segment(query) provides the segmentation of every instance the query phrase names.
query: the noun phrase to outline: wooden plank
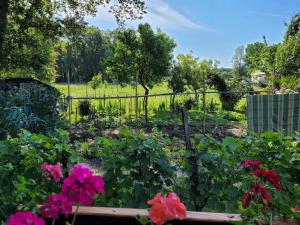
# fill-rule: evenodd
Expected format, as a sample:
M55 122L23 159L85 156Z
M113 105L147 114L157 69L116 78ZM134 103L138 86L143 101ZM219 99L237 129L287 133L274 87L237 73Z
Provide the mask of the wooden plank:
M79 208L78 215L89 216L98 216L121 217L129 217L144 216L148 216L148 211L144 209L119 208L97 207L85 207L83 206ZM239 214L218 213L198 212L188 211L186 220L204 222L225 222L238 221L242 221L242 219ZM76 209L76 207L73 207L73 213Z

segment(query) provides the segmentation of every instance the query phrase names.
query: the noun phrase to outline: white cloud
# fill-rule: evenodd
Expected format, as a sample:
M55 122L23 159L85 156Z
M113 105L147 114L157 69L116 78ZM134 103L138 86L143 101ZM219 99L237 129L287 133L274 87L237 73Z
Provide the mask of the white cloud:
M174 30L188 29L204 31L212 31L214 30L203 25L193 21L166 3L162 0L146 0L147 10L147 14L145 14L143 19L135 21L128 21L127 23L129 27L136 27L140 23L144 23L146 22L150 24L155 28L169 29ZM116 26L115 20L113 15L107 12L109 7L100 7L96 16L94 17L87 17L87 21L91 22L93 25L97 24L106 23L110 23L114 26Z
M148 14L146 14L143 20L146 22L150 23L152 26L170 29L181 29L183 28L200 30L205 31L211 31L211 29L202 25L198 23L194 22L187 17L176 10L166 3L161 0L149 0L147 5L149 10Z

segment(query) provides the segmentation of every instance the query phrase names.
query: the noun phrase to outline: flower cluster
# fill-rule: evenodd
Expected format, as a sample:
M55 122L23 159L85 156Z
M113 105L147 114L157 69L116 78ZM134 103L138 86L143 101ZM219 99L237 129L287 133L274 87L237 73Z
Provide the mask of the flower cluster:
M48 163L44 163L41 165L41 169L45 172L46 176L52 178L57 182L60 180L63 176L60 164L58 163L55 165L49 165Z
M281 190L283 187L281 183L280 184L280 179L276 172L272 170L266 170L260 167L262 164L261 162L249 160L245 160L245 161L242 165L247 172L248 172L252 169L252 174L256 176L257 177L262 178L269 182L273 185L276 190ZM266 205L265 202L270 201L272 200L272 196L270 196L269 192L267 187L263 185L256 182L252 185L252 186L249 192L246 193L242 201L244 206L247 208L250 206L251 201L256 202L254 203Z
M151 209L149 211L149 216L152 222L158 225L161 225L165 223L170 220L178 219L183 220L186 216L186 209L185 205L181 202L179 197L174 193L170 193L166 196L168 197L163 197L161 193L158 193L153 199L148 201L148 204L151 205Z
M243 199L243 204L248 208L252 199L257 203L261 203L261 199L258 197L260 197L264 200L268 201L272 200L272 198L269 194L268 189L264 186L260 184L254 184L250 191L246 193L246 194Z
M54 194L50 196L47 202L40 207L43 217L49 218L56 219L61 215L69 216L72 212L72 204L75 203L83 205L91 205L94 198L96 194L100 193L104 193L104 180L99 176L95 176L93 170L87 166L83 164L77 164L72 168L68 177L64 179L61 194ZM16 214L12 215L9 220L9 225L45 225L44 220L31 212L17 212ZM62 172L60 164L52 165L45 163L41 165L41 169L46 172L47 176L52 177L57 183L62 176Z
M281 190L283 187L281 183L280 184L280 179L276 173L272 170L266 170L262 168L258 168L260 169L253 171L253 173L255 176L264 178L270 182L277 190Z
M104 193L104 180L99 176L94 176L92 170L87 166L83 164L76 164L72 169L69 176L64 180L62 188L62 194L72 201L74 203L78 203L82 205L91 205L93 201L94 196L98 193Z
M245 161L243 165L242 166L246 169L244 170L248 171L253 168L255 169L259 169L261 164L262 164L262 163L258 161L246 160Z
M43 215L43 217L56 219L57 218L61 215L63 215L68 216L72 211L72 204L70 200L61 194L53 194L53 195L49 197L48 201L40 207L40 209Z
M10 216L9 220L8 225L45 225L45 221L41 218L29 211L25 211L27 212L18 212Z

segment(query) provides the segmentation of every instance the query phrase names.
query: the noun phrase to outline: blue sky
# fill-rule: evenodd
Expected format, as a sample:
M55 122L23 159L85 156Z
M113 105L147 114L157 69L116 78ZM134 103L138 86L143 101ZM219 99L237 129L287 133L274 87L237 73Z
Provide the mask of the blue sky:
M257 41L261 41L264 34L269 43L277 43L281 41L286 28L283 22L288 22L293 15L300 11L300 0L146 0L147 10L148 12L142 20L127 23L127 27L133 28L142 22L148 22L155 28L161 28L161 30L176 40L177 46L175 50L175 54L182 53L186 53L192 50L196 56L202 59L207 58L216 59L220 61L222 67L231 67L231 59L236 47ZM90 25L97 26L104 30L117 28L116 23L112 15L107 12L107 8L100 7L96 17L86 17Z

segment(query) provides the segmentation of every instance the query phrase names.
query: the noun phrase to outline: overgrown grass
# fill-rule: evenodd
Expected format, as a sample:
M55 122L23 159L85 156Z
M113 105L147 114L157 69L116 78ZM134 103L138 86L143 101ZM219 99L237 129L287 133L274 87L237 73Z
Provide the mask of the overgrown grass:
M110 121L111 117L115 117L115 121L122 122L129 118L135 119L135 98L130 99L92 100L91 103L97 112L98 116L100 115L101 119ZM70 95L74 97L90 97L131 96L135 96L135 88L131 84L123 87L119 85L109 84L103 84L94 91L88 84L72 84L70 87ZM180 113L172 112L170 105L171 104L171 100L170 96L156 96L148 98L148 105L150 120L151 121L158 124L175 123L180 124L181 119L180 117ZM224 122L224 111L221 111L221 103L217 93L208 93L206 96L206 105L208 113L206 119L208 123L218 124ZM203 120L202 95L200 92L199 97L200 101L197 107L196 105L191 112L191 118L194 122L198 123ZM172 92L168 87L166 82L164 82L150 90L150 95L152 94L171 93ZM183 102L189 99L194 99L195 97L193 93L176 96L176 102ZM76 119L76 109L79 103L79 100L72 100L72 114L71 119L73 123ZM55 84L54 86L64 94L68 95L68 88L67 84ZM142 119L144 114L143 109L143 98L139 98L138 111L138 116ZM245 99L242 99L237 105L236 109L240 111L245 110ZM138 94L143 96L144 92L142 87L138 85ZM236 122L244 123L245 119L244 115L238 117L241 120ZM213 111L211 111L211 104L214 104ZM207 90L211 92L216 90ZM116 120L117 116L120 118ZM79 121L79 116L77 118Z

